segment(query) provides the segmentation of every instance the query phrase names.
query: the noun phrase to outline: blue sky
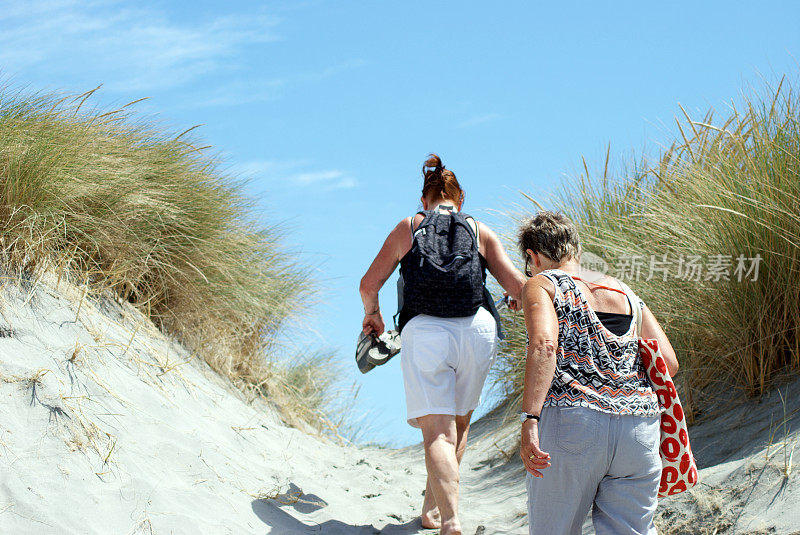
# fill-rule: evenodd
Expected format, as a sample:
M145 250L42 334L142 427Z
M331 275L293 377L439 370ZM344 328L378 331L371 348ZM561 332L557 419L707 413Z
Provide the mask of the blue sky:
M497 214L522 202L520 190L543 200L580 165L581 155L599 167L608 142L617 156L644 148L654 150L670 140L679 103L698 117L711 105L722 113L749 86L758 88L785 73L796 79L800 66L800 3L794 2L547 3L423 2L386 3L339 1L257 2L55 1L0 1L0 76L15 88L80 92L104 84L94 101L101 106L120 105L141 97L151 97L136 108L179 130L202 123L198 133L226 159L228 171L251 179L249 190L259 196L265 222L286 222L286 242L296 256L315 267L319 285L318 300L296 324L297 351L326 348L336 352L342 384L361 387L356 415L366 415L367 439L398 445L419 441L419 433L406 425L399 360L361 376L351 360L362 316L356 285L392 226L418 208L421 163L434 150L457 175L467 193L465 210L503 231L509 220ZM380 294L383 309L393 313L395 294L390 286Z

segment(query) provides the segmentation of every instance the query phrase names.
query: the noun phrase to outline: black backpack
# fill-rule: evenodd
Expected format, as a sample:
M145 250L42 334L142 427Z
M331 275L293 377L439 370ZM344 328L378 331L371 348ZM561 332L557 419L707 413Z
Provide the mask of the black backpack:
M402 261L401 272L403 283L403 309L407 317L418 314L424 314L440 317L464 317L474 315L485 301L484 294L485 271L479 253L476 233L467 221L472 217L459 212L442 213L438 210L433 211L427 210L418 213L424 215L424 219L413 233L412 248Z

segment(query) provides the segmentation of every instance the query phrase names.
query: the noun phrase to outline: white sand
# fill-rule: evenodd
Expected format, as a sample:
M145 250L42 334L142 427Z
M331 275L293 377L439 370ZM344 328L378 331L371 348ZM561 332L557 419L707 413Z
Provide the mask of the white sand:
M8 281L0 292L0 534L258 533L262 534L329 533L360 534L422 533L417 518L426 476L420 446L397 450L344 447L287 426L267 404L258 401L251 404L178 344L161 335L130 307L108 299L82 299L79 288L47 279L37 283ZM762 415L757 426L740 426L754 411L744 406L724 420L698 426L692 437L700 458L716 465L701 472L705 486L695 494L664 501L662 527L677 527L690 515L697 519L722 518L736 533L774 525L780 534L798 525L798 473L782 479L782 456L774 446L768 462L762 449L770 418ZM516 453L517 425L501 429L491 414L475 424L462 469L461 515L465 533L527 533L523 469ZM796 410L800 399L798 381L786 410Z
M734 389L722 394L689 431L693 448L700 468L700 482L692 491L662 500L659 507L660 525L665 533L707 534L720 533L772 533L800 535L800 379L778 383L778 387L759 401L746 401L742 393Z
M0 295L0 327L7 336L0 338L0 533L92 533L103 534L158 533L414 533L418 531L417 508L421 505L425 471L419 446L398 451L340 446L284 425L274 411L261 401L251 404L184 349L149 326L135 310L109 299L84 299L75 318L82 292L62 282L57 291L51 281L22 286L8 282ZM510 526L515 516L524 511L524 490L516 472L512 477L485 464L500 453L491 440L474 446L464 467L465 486L473 488L462 500L466 532L475 533L479 525ZM79 349L75 362L69 362L77 344ZM282 494L278 500L261 499Z

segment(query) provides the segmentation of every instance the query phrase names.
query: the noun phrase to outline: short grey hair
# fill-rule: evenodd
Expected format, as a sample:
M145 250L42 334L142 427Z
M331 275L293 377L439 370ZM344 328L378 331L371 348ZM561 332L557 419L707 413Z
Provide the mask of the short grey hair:
M567 258L578 258L581 250L578 232L572 221L561 212L541 211L534 216L523 220L518 231L518 245L524 259L528 248L535 253L539 253L556 262L560 262Z

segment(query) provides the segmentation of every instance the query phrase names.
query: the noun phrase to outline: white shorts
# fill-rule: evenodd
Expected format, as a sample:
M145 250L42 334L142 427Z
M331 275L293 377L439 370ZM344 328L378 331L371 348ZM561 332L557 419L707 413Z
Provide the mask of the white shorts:
M494 361L497 349L497 326L492 314L482 307L473 317L445 318L423 315L414 316L404 327L401 334L401 361L406 397L408 423L414 427L419 427L417 417L433 414L465 415L477 407L485 380Z

